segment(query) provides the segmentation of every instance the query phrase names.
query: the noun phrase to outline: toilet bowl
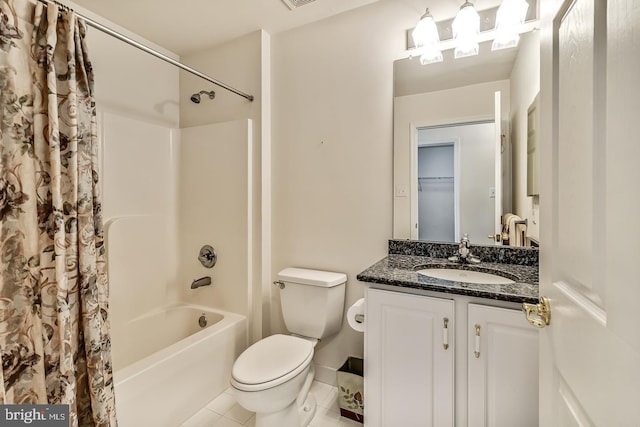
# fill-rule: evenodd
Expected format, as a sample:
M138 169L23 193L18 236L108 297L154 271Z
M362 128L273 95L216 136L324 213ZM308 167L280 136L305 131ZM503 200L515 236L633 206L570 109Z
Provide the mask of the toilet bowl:
M283 317L288 330L295 335L273 335L256 342L240 355L232 368L231 383L239 405L256 413L256 427L306 427L314 416L316 408L315 398L309 392L315 372L312 362L315 344L321 339L336 334L341 328L344 305L345 284L347 279L346 274L297 268L288 268L278 272L278 284Z
M306 427L315 414L316 402L309 392L315 371L312 364L314 342L298 337L278 334L266 338L249 347L235 362L232 372L231 385L234 390L238 404L248 410L256 413L256 427Z

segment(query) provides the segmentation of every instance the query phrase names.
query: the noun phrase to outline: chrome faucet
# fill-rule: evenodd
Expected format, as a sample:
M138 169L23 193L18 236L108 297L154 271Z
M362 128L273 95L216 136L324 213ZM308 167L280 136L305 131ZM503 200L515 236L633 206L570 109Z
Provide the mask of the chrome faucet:
M191 285L191 289L195 289L204 286L211 285L212 281L210 276L206 276L201 278L193 280L192 284Z
M449 257L448 260L454 262L463 262L474 263L476 264L481 262L479 258L475 256L471 253L470 244L469 238L467 233L465 233L460 241L456 255Z

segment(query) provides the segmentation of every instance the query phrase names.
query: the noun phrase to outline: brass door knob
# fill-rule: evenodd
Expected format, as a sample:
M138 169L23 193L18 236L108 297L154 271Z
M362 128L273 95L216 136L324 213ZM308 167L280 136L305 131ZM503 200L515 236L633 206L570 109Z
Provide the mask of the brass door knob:
M522 305L522 310L525 312L527 320L530 324L539 328L543 328L550 324L551 315L550 310L550 306L548 298L544 297L540 297L538 304L524 303Z

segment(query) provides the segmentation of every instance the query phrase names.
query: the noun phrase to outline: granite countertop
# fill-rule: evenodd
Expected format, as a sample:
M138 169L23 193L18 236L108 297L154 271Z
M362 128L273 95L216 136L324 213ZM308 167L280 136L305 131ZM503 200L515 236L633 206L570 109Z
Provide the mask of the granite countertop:
M391 254L356 276L359 281L376 283L404 288L412 288L454 294L520 303L524 302L537 303L539 294L538 287L538 265L526 265L492 262L483 262L479 264L463 264L449 261L445 258L398 254ZM421 267L426 265L437 268L459 268L497 274L510 278L517 283L511 284L472 284L432 278L416 273Z

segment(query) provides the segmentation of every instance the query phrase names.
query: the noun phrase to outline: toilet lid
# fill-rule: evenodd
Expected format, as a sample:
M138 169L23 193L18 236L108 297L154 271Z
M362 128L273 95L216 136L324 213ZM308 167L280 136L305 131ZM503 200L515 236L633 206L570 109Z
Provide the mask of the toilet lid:
M311 342L294 336L276 334L263 339L252 345L239 356L232 368L232 377L235 382L247 385L256 385L269 383L279 379L276 384L268 384L269 388L282 383L293 377L305 369L313 356L313 346Z

